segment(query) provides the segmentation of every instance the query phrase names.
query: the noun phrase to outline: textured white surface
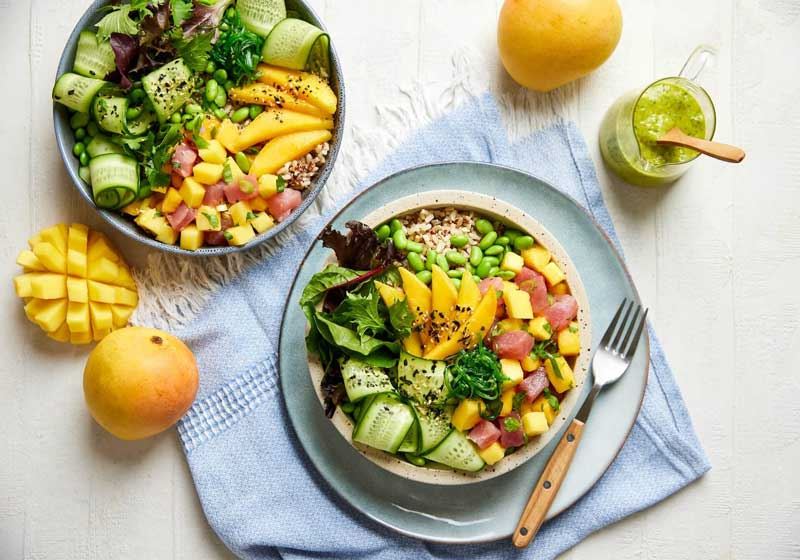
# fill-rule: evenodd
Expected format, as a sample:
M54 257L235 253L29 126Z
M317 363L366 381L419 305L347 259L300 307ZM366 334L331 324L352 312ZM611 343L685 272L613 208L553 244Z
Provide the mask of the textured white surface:
M793 0L623 0L624 33L615 55L599 72L567 89L565 113L578 122L593 149L602 185L634 275L681 385L696 428L715 468L702 480L663 503L595 535L565 555L569 559L598 558L800 558L800 405L800 301L796 286L800 271L800 155L795 138L800 131L800 77L796 68L800 46L800 4ZM86 350L50 342L25 320L11 287L15 256L31 232L62 220L100 223L72 190L56 152L52 131L50 95L56 64L64 41L89 0L0 0L0 100L4 109L0 137L6 203L0 215L0 267L6 288L0 291L3 314L0 374L0 557L4 559L230 558L205 522L174 432L134 444L118 442L95 427L82 404L81 375ZM311 0L331 30L344 63L348 89L348 125L368 129L378 123L375 106L404 100L398 86L418 81L433 93L451 80L453 54L466 49L487 55L488 66L479 72L492 88L513 89L498 67L494 50L494 26L500 0ZM704 81L718 105L717 138L745 146L749 156L739 167L703 160L674 187L646 191L620 184L604 171L594 141L603 111L621 92L677 71L692 48L701 41L717 45L722 57ZM136 262L142 262L143 251L115 235L122 249Z

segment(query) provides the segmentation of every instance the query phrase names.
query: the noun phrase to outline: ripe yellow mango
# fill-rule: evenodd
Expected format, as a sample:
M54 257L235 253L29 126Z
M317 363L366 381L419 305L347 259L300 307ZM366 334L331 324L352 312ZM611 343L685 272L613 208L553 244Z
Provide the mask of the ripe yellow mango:
M111 283L115 282L119 274L119 268L118 264L105 257L102 257L93 261L89 261L88 278L102 282Z
M80 333L89 332L90 342L91 339L89 303L69 302L66 318L66 322L69 328L71 333Z
M35 298L42 299L58 299L67 297L66 282L66 275L55 273L30 273L32 276L30 286L30 295Z
M276 173L285 163L298 159L312 151L316 146L330 140L332 136L329 130L313 130L302 132L296 132L277 137L265 144L253 162L250 172L257 176L267 173Z
M379 281L374 281L375 285L383 301L387 307L391 307L399 301L405 300L405 294L402 289L389 285Z
M111 305L106 303L96 302L89 302L89 308L92 328L96 330L110 330L113 325L113 321L111 309Z
M473 343L476 343L484 338L488 332L495 318L497 307L497 298L496 291L490 289L485 294L467 323L467 330L473 337Z
M68 245L68 235L69 233L67 224L58 224L40 232L37 240L43 242L50 242L61 254L66 254ZM37 242L32 238L29 242L31 249L34 249Z
M443 360L459 352L464 348L462 340L461 341L462 336L461 331L453 334L445 340L435 345L435 346L425 353L424 358L430 360Z
M578 323L576 322L571 322L568 327L559 331L557 338L559 353L563 356L574 356L580 354L580 339Z
M68 307L68 303L67 299L59 299L57 300L32 300L32 302L39 302L32 320L38 324L45 332L54 332L65 322Z
M536 245L521 252L525 265L541 273L545 266L550 262L551 256L550 252L544 247L540 245Z
M417 332L412 331L410 335L403 340L403 346L406 352L414 356L421 357L424 355L420 334Z
M451 418L451 424L457 429L463 432L468 430L475 426L481 419L481 413L485 407L483 401L479 399L464 399L459 404L454 411Z
M503 459L505 455L505 450L499 442L496 441L486 448L478 451L479 456L483 459L484 462L491 466Z
M329 118L323 118L284 109L268 109L256 117L253 121L240 131L236 144L236 151L241 151L247 148L274 138L296 132L310 131L329 130L333 128L333 120Z
M279 87L288 91L300 98L308 101L318 107L327 114L332 115L336 111L338 99L336 95L327 83L321 78L315 74L306 72L289 70L263 64L258 66L259 76L259 81L266 84Z
M551 384L558 393L563 393L570 389L574 386L574 375L572 369L563 357L558 356L554 359L558 367L557 371L553 364L553 360L548 359L544 361L544 366Z
M229 119L224 119L220 125L215 139L224 146L227 151L232 152L237 152L236 148L239 136L239 128Z
M552 408L550 404L544 395L540 395L533 403L523 402L520 412L523 416L532 412L544 412L548 425L552 425L558 411Z
M66 273L67 267L66 251L62 252L57 249L52 243L43 241L34 245L32 252L38 260L47 270L63 274Z
M301 98L293 91L278 88L272 85L264 83L253 83L230 89L228 93L230 99L247 104L255 104L273 108L282 108L318 117L325 117L331 114Z
M449 322L452 317L452 313L457 302L458 294L454 284L444 271L437 265L433 265L432 270L432 279L431 283L433 320L434 322L443 323Z
M521 383L524 377L524 373L519 360L505 358L500 360L501 368L503 373L507 379L503 381L502 388L504 391L512 388Z
M38 271L45 271L46 269L44 265L37 258L33 251L29 250L23 250L18 256L16 263L25 269L25 272Z
M462 312L469 313L475 310L480 301L481 297L480 290L471 273L466 269L463 274L456 304Z
M403 284L403 289L408 300L408 304L411 311L419 321L424 321L431 312L432 300L432 294L430 289L414 274L403 267L399 267L399 271Z
M544 412L538 411L533 411L522 416L522 422L525 433L528 437L534 437L545 433L549 427L548 421Z

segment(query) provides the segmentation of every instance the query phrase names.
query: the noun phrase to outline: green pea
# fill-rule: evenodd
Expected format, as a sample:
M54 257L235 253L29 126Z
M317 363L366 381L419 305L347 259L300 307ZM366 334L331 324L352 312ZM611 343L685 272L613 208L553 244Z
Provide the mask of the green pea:
M506 270L502 270L496 275L499 277L504 280L512 280L516 275L517 274L513 271Z
M487 248L484 252L485 255L491 256L495 256L500 254L504 252L504 247L500 245L492 245L491 247Z
M181 118L182 120L181 114L176 112L176 113L171 114L170 121L175 124L179 124L182 122Z
M74 155L76 156L80 156L85 150L85 144L81 142L76 142L78 143L75 143L72 150Z
M376 234L380 242L382 242L388 238L391 234L391 230L388 224L384 224L376 229Z
M406 251L416 253L422 253L424 246L420 243L408 240L406 246Z
M489 277L489 272L492 266L492 265L484 260L477 266L476 270L476 274L479 278L483 279Z
M126 111L125 116L127 120L131 120L135 119L140 115L142 111L142 107L129 107Z
M422 272L425 268L425 264L419 254L414 252L409 252L406 257L411 268L416 272Z
M436 262L438 255L436 251L428 250L426 257L426 269L431 271L433 266Z
M450 244L454 247L458 248L462 248L468 244L469 240L468 236L464 235L455 235L450 237Z
M393 233L404 228L402 224L399 220L395 218L390 221L390 226L392 234Z
M399 229L393 233L392 237L395 247L400 250L405 250L408 242L405 234L403 230Z
M86 166L88 165L90 161L90 157L88 153L88 152L85 151L81 153L79 157L79 161L82 166Z
M355 405L351 402L348 401L341 404L340 407L342 411L348 414L352 414L352 413L355 409Z
M476 230L482 235L485 235L489 233L494 231L494 228L491 222L485 219L481 218L475 221L475 226Z
M204 94L206 101L210 102L214 102L219 92L219 88L218 84L215 79L210 79L205 86L205 90Z
M258 115L262 113L263 109L263 107L259 105L251 105L249 108L249 115L251 119L255 119Z
M449 263L448 262L445 256L440 254L441 255L437 255L436 260L436 265L446 272L450 269Z
M480 263L483 257L483 252L478 246L473 246L470 252L469 262L473 267L477 267Z
M70 119L70 124L71 128L76 129L86 126L89 122L89 117L88 113L75 113Z
M90 122L86 128L86 129L88 136L93 137L97 135L99 131L97 124L94 122Z
M199 105L195 103L190 103L185 106L184 111L189 114L192 115L198 114L202 112L202 107Z
M459 278L451 278L451 281L454 285L457 290L460 289L461 283L461 279Z
M497 275L500 271L499 267L495 266L489 270L489 277L493 277Z
M216 65L213 61L209 61L207 64L205 69L206 73L210 74L214 73L216 69Z
M212 110L213 114L220 120L225 119L228 115L226 111L222 108L218 107Z
M518 230L512 229L507 229L504 231L504 235L509 238L509 240L513 243L515 239L522 235L522 234L523 233Z
M235 161L237 165L245 174L249 173L251 165L250 161L247 157L243 152L237 152L235 156Z
M494 242L498 245L505 246L509 244L510 240L507 236L503 235L503 236L498 237L496 241Z
M451 278L462 278L462 277L464 273L464 269L452 269L448 271L447 270L447 275Z
M227 71L223 68L219 68L213 72L213 77L218 83L222 83L226 81L228 77Z
M231 116L231 120L235 123L239 123L247 119L250 115L250 111L248 107L242 107L233 112Z
M481 240L478 245L479 248L484 251L493 245L494 245L496 240L498 236L496 232L492 231L486 233Z
M82 127L77 129L76 129L74 133L75 138L79 141L84 139L86 136L86 129Z
M424 458L407 453L406 452L405 457L409 463L419 467L422 467L426 465L426 461Z
M488 262L490 267L493 266L498 266L500 261L497 257L491 256L485 256L481 262Z
M146 95L142 88L137 88L132 90L129 96L132 102L137 103L143 101Z
M230 27L228 23L223 21L219 26L220 31L224 32L228 31Z
M520 251L528 249L532 247L534 243L533 237L525 235L526 236L521 236L515 239L513 243L514 244L514 248Z
M430 284L432 279L432 273L427 270L423 270L416 273L417 278L425 284Z
M462 254L456 251L448 251L445 255L446 259L448 263L457 266L462 266L467 263L467 258Z
M220 88L219 87L217 95L214 100L215 104L220 107L224 107L227 102L227 95L224 89Z

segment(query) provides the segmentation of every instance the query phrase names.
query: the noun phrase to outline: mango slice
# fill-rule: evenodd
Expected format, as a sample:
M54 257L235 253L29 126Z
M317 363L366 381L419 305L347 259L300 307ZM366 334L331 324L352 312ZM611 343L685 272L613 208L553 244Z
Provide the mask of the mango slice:
M263 83L255 83L229 89L228 96L235 101L246 104L255 104L275 108L281 108L323 118L331 115L313 104L303 99L295 92L276 87L272 85Z
M318 145L330 140L332 136L329 130L313 130L304 132L297 132L277 137L265 144L253 162L250 172L256 176L260 176L266 173L275 173L286 163L297 159L309 153Z
M312 73L290 70L262 64L258 68L260 82L283 89L300 98L308 101L330 115L336 112L338 100L336 95L328 84L320 77Z
M333 129L333 120L329 118L322 118L284 109L267 109L259 115L239 133L236 143L237 152L252 146L286 134L306 131L329 130Z

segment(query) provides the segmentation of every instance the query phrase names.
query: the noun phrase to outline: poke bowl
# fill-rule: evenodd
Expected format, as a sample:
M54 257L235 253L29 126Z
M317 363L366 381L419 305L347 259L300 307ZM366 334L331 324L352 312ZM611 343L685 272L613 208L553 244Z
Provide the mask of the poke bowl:
M470 484L508 473L536 455L557 434L577 404L589 368L590 315L586 293L577 270L562 246L534 217L496 198L471 192L439 190L404 197L346 224L347 232L326 228L319 237L324 246L333 250L324 268L311 277L299 301L306 318L309 374L320 404L340 435L372 463L399 476L419 482L442 485Z
M225 0L179 3L183 10L172 10L170 1L159 5L95 0L74 28L62 53L53 92L55 133L59 151L75 188L109 224L129 237L159 250L188 255L221 255L248 249L281 233L307 209L324 186L338 154L344 123L344 88L340 62L320 20L303 0Z

